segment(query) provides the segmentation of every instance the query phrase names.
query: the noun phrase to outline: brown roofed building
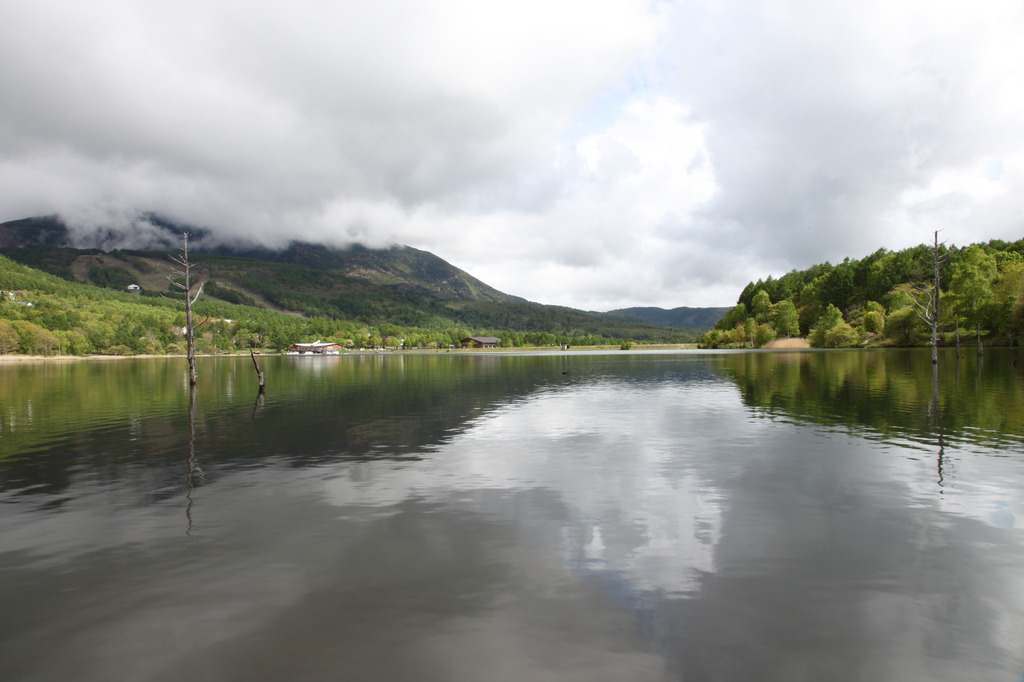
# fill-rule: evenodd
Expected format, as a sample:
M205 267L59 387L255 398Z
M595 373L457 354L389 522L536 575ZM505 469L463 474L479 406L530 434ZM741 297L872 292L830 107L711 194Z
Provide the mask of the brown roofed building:
M460 343L463 348L495 348L500 343L501 339L497 337L469 337L461 339Z

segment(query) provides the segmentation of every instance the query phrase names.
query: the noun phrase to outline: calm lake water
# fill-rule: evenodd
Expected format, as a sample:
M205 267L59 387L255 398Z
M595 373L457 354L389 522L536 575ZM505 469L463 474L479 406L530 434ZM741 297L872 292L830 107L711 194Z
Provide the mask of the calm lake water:
M0 365L0 679L42 681L286 680L487 681L1011 681L1024 680L1024 372L1004 349L959 361L947 352L935 377L926 351L465 354L266 357L267 394L260 399L250 358L203 358L192 421L184 359L153 359Z

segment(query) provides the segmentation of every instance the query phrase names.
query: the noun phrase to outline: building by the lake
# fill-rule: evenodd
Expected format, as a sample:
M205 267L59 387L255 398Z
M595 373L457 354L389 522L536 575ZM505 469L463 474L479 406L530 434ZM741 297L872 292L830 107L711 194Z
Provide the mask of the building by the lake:
M495 348L500 343L501 339L497 337L468 337L460 340L461 348Z
M318 341L310 343L295 343L290 346L287 354L340 354L342 347L340 344L332 342L324 342Z

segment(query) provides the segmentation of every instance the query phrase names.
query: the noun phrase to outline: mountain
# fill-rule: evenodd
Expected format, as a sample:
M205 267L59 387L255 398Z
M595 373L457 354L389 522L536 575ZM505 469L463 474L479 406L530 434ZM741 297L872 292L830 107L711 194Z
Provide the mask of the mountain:
M69 245L70 233L67 227L55 216L44 216L28 218L0 223L0 248L4 249L25 247L35 245L56 247Z
M123 251L136 256L153 256L166 260L166 253L180 250L182 232L190 232L190 251L196 254L211 254L220 268L205 267L205 275L230 269L230 259L302 266L321 271L333 271L378 285L422 292L442 298L469 300L527 302L523 299L500 292L431 253L406 246L395 246L385 249L371 249L357 245L341 249L301 242L291 242L285 248L276 250L255 246L215 242L209 230L181 225L152 214L143 214L130 229L103 227L83 233L71 232L58 216L33 217L0 224L0 250L18 260L66 278L82 268L73 268L79 252L94 256L101 252L117 254ZM132 271L132 262L114 257L108 266L119 267ZM86 258L90 265L110 259ZM197 263L210 262L210 258L199 258ZM74 276L79 280L88 281L88 277Z
M665 309L657 307L633 307L611 311L607 314L635 319L646 323L663 326L689 328L710 329L718 322L730 308L726 307L697 308L679 307L672 309Z
M0 252L15 261L70 280L123 291L131 284L139 286L143 295L161 296L172 290L167 279L171 266L167 254L180 251L182 231L189 231L193 275L206 282L203 297L311 317L357 321L370 325L390 324L432 329L462 327L478 331L514 330L549 333L573 337L590 336L665 342L694 340L703 329L668 328L632 318L538 304L499 291L431 253L406 246L374 249L356 245L340 248L294 241L279 251L246 244L218 242L210 231L181 225L151 214L142 215L136 228L103 226L87 232L71 230L56 216L29 218L0 224Z

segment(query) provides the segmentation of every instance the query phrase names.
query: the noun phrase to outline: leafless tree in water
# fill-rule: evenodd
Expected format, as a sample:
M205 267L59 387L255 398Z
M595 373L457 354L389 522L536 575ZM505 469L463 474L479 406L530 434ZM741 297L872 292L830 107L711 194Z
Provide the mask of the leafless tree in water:
M920 319L930 326L931 334L930 340L932 364L938 364L938 332L940 311L939 307L940 291L940 267L947 260L947 256L941 253L939 248L944 242L940 244L937 239L938 231L934 231L933 245L933 280L931 284L914 286L916 295L912 296L915 311Z
M183 291L185 300L186 323L185 328L186 343L191 385L195 386L197 382L197 374L195 362L194 324L192 307L201 294L204 283L200 283L193 293L194 284L192 274L193 266L189 259L188 242L190 234L186 231L183 235L183 247L180 253L169 256L171 260L177 267L172 270L172 274L167 276L172 285Z

